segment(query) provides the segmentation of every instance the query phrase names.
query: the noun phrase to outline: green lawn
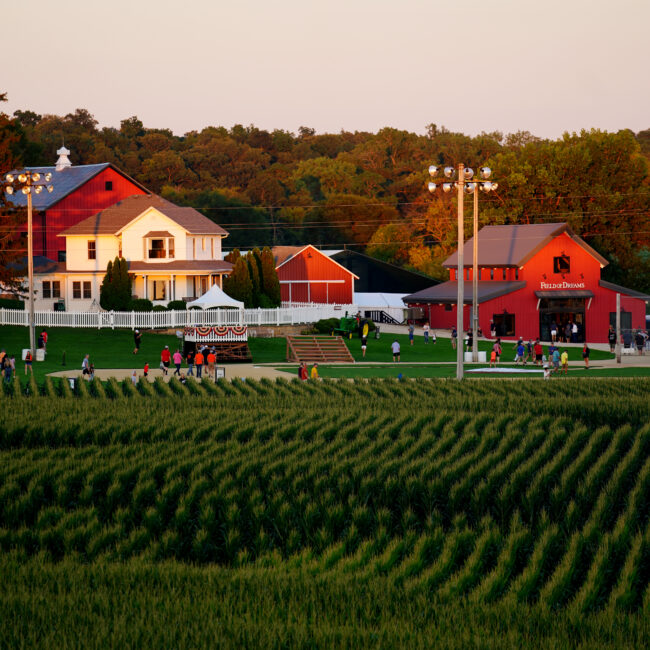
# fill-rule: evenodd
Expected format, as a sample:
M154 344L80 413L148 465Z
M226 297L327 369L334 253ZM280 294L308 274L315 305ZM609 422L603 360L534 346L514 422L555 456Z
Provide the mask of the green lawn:
M358 378L396 378L401 374L404 379L415 378L454 378L456 374L456 364L417 365L401 363L388 363L380 365L365 365L361 364L347 365L318 365L319 375L323 378L345 378L349 379ZM595 366L586 371L583 366L570 366L568 376L561 374L551 376L551 381L562 381L568 378L605 377L650 377L650 368L640 367L628 367L616 368ZM471 373L473 365L467 364L465 368L465 377L469 379L501 378L542 379L542 370L538 369L538 373ZM279 366L275 369L297 376L298 366ZM515 366L511 364L504 367L512 367L515 371ZM531 369L532 365L526 368Z
M365 359L362 355L360 338L355 337L351 339L346 339L346 343L356 361L392 361L391 343L397 339L401 347L401 362L421 362L425 361L440 362L448 361L453 363L456 359L456 350L452 349L450 338L439 338L436 344L430 343L425 345L422 335L415 337L414 344L410 346L407 333L397 335L382 333L379 340L374 338L374 333L371 333L368 342ZM507 341L502 343L502 361L514 360L515 354L515 343ZM615 358L613 354L605 351L592 350L590 357L592 361ZM567 347L570 361L582 361L582 348ZM488 361L494 340L479 340L479 350L485 350ZM548 345L543 345L544 353L548 355ZM563 347L559 345L562 352Z
M139 355L133 356L133 333L129 330L121 330L73 328L49 328L46 361L33 363L35 377L39 382L48 373L66 370L81 372L81 364L85 354L89 354L91 362L98 368L126 368L141 369L147 361L153 367L157 367L160 362L160 353L165 344L173 351L181 342L174 335L165 335L147 331L143 333ZM16 366L18 375L23 376L24 364L21 360L21 349L29 347L29 328L14 326L1 326L0 331L0 348L16 356ZM36 333L37 338L41 330L37 328Z

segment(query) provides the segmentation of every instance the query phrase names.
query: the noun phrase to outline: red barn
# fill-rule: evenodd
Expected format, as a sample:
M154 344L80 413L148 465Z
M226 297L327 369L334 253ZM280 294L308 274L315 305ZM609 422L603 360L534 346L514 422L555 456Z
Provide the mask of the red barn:
M59 233L123 199L133 195L150 194L146 188L109 163L73 166L68 159L69 151L63 147L56 152L60 155L55 167L32 167L28 169L44 174L50 172L52 176L53 193L33 194L33 210L34 254L58 261L65 261L65 238L57 237ZM26 196L21 193L6 197L16 205L26 206Z
M645 328L646 301L650 301L650 296L601 280L601 270L608 262L564 223L494 226L483 227L478 234L478 284L479 326L486 335L494 328L498 336L550 340L550 330L553 322L562 332L568 323L578 325L578 341L606 342L609 325L615 323L616 293L621 294L621 328L627 330ZM433 327L452 329L456 324L458 261L455 253L442 264L450 270L450 280L405 297L404 301L411 307L422 307ZM473 242L471 238L464 246L464 329L471 327Z
M280 282L282 303L290 303L295 302L335 304L354 304L354 280L359 278L350 271L311 245L301 247L276 247L272 249Z

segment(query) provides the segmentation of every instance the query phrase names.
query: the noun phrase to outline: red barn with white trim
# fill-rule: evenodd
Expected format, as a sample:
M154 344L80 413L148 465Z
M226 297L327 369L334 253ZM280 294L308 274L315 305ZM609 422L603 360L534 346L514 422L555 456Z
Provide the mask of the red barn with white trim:
M650 296L601 280L601 270L609 262L563 223L525 225L488 226L481 229L478 235L478 283L479 325L486 336L495 327L497 336L550 341L550 330L553 323L562 331L568 323L578 325L578 341L606 342L609 326L615 319L617 293L621 294L621 329L645 329L646 302L650 300ZM433 327L452 329L456 324L458 261L455 252L442 264L450 271L450 280L405 297L403 301L411 307L422 307ZM471 326L473 242L471 238L464 246L464 330Z
M150 194L146 188L110 163L83 165L72 165L68 159L69 151L63 147L56 152L60 155L56 166L27 168L42 174L52 173L53 193L44 192L33 195L33 209L34 255L42 256L57 261L65 261L65 238L58 237L59 233L112 205L130 196ZM26 195L18 193L6 198L18 206L26 206Z
M354 304L354 280L359 278L350 271L311 245L302 247L276 247L272 248L281 289L281 298L283 303L289 303L294 302L334 304Z

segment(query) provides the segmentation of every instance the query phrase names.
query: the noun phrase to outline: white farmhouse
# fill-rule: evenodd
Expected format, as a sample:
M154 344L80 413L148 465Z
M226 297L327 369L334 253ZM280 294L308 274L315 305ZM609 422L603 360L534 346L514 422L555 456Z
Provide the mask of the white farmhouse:
M150 299L154 304L166 305L171 300L193 299L203 295L214 283L221 287L223 278L233 267L222 258L222 240L229 233L191 207L180 207L156 195L138 195L129 197L61 232L58 236L66 239L66 261L57 263L42 258L35 265L36 310L88 311L99 306L101 285L108 263L119 256L127 260L133 281L133 297Z

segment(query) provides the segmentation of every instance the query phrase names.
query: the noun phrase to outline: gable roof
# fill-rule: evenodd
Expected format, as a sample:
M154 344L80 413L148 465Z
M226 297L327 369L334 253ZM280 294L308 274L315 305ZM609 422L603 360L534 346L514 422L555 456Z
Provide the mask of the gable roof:
M481 229L478 234L478 265L484 267L521 267L550 242L553 238L565 233L599 262L603 266L608 265L608 261L571 230L567 223L545 223L543 224L533 224L486 226ZM463 250L465 267L473 265L473 236L465 244ZM455 251L442 265L448 268L458 268L458 255Z
M99 163L101 164L82 165L72 166L57 170L55 166L37 167L27 167L28 170L43 174L52 173L51 183L54 189L52 193L44 192L33 194L33 210L47 210L86 183L102 171L111 168L143 191L148 192L150 191L111 163ZM27 206L27 196L19 192L5 198L16 206Z
M135 219L148 209L153 208L166 216L193 235L218 235L227 236L227 232L223 228L206 217L193 208L177 206L157 195L133 195L72 226L57 236L82 235L104 235L117 234Z
M314 251L332 263L339 267L354 278L358 280L358 276L335 260L317 249L313 245L309 244L301 247L292 247L288 246L280 247L275 247L271 249L275 260L276 260L276 270L305 250L310 249ZM281 257L283 261L279 261Z

